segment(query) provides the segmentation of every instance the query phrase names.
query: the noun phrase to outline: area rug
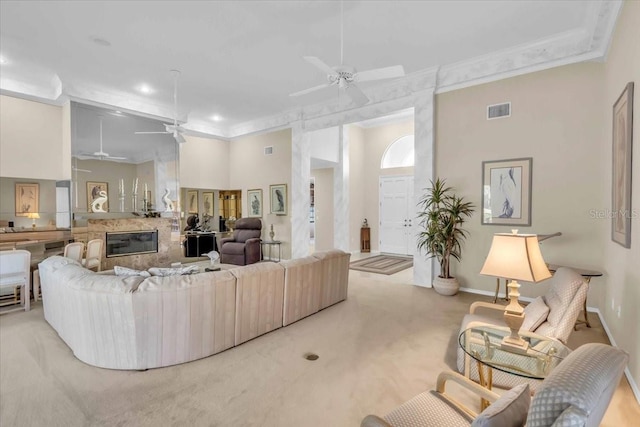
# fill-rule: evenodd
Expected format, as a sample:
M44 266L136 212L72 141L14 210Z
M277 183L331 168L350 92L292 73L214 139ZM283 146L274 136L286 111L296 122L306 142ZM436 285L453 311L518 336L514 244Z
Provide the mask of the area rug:
M351 262L350 265L350 269L374 273L381 274L390 275L406 269L412 267L413 263L413 259L410 257L387 255L379 255Z

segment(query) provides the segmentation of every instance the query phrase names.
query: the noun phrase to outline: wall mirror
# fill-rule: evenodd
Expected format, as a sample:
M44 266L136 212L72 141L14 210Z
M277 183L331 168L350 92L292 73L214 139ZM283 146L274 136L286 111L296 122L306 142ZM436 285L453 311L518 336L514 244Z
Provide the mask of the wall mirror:
M155 134L136 134L136 132L165 132L162 121L134 115L110 109L72 102L71 115L72 190L71 194L74 225L84 226L88 218L109 218L130 217L132 213L165 212L164 195L175 205L179 207L179 147L172 135L159 133Z

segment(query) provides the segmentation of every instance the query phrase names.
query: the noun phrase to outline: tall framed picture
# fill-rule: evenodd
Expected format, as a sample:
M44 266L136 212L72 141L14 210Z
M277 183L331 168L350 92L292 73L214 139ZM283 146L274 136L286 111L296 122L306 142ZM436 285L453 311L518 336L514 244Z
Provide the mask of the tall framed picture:
M270 197L271 213L279 215L287 215L287 184L278 184L276 185L270 185Z
M631 207L632 160L633 122L633 99L634 85L631 81L626 86L622 93L613 106L612 165L612 240L626 248L630 248L631 242L631 220L632 216Z
M198 201L198 191L196 190L187 190L187 212L191 214L195 214L199 213L198 206L199 208Z
M39 213L39 183L15 183L15 215L21 217L26 217L30 214L35 213Z
M482 166L483 177L482 194L482 205L483 209L482 220L483 225L514 225L531 226L531 201L532 169L532 158L520 158L494 161L483 161Z
M204 192L202 193L203 201L203 206L204 212L202 213L210 216L213 216L214 208L214 193L212 192Z
M247 191L248 217L263 217L263 200L262 189L252 189Z
M86 183L87 187L87 212L109 212L108 199L108 182L93 182L89 181Z

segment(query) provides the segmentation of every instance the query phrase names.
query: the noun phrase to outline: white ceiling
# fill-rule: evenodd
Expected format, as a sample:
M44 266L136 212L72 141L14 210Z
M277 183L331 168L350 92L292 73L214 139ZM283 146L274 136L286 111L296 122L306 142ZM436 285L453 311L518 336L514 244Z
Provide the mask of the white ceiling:
M337 98L338 88L331 88L306 96L290 98L289 93L324 83L325 76L301 58L305 55L318 56L331 65L338 65L340 56L340 3L336 1L54 1L4 1L0 2L0 53L5 61L1 66L0 87L3 92L56 102L69 98L83 100L164 118L172 117L172 69L180 70L180 117L209 134L222 136L231 134L234 126ZM585 45L581 52L597 49L604 51L620 6L617 1L613 20L604 8L612 8L604 1L344 1L344 62L361 70L400 64L408 74L470 60L574 36ZM135 89L144 82L156 91L148 95L139 94ZM601 19L608 19L603 37L598 32ZM95 38L109 41L108 48L95 43ZM224 119L218 123L209 118L218 114ZM567 56L576 54L575 50L567 50Z

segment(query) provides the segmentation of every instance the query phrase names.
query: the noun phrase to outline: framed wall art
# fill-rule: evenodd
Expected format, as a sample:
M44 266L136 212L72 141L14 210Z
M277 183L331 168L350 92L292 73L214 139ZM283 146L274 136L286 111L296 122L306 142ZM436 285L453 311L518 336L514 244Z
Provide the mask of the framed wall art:
M87 187L87 212L109 212L108 199L108 182L95 182L87 181L86 185ZM100 206L96 206L98 210L94 210L92 207L93 203L98 200L101 200Z
M483 225L514 225L531 226L531 212L532 158L520 158L494 161L483 161L482 166L483 181L482 188L482 213L481 220Z
M632 162L633 120L633 97L634 85L631 81L626 86L622 93L613 106L612 143L612 240L626 248L630 248L631 242L631 220L632 216L631 205Z
M210 215L208 216L213 216L214 208L214 193L212 192L204 192L202 193L203 201L203 210L204 208L203 214Z
M198 201L198 191L196 190L187 190L187 212L191 214L195 214L199 213L198 206L199 208Z
M247 191L248 217L263 217L263 202L262 189L253 189Z
M287 188L286 184L278 184L276 185L270 185L270 197L271 213L279 215L287 215Z
M26 217L30 214L35 213L39 213L39 183L15 183L15 215L19 217Z

